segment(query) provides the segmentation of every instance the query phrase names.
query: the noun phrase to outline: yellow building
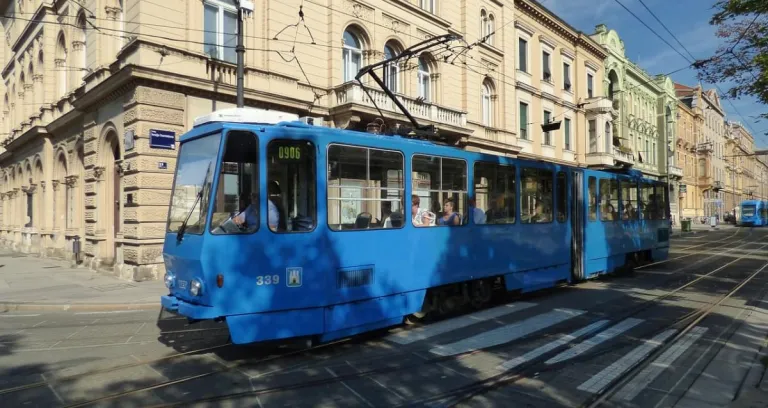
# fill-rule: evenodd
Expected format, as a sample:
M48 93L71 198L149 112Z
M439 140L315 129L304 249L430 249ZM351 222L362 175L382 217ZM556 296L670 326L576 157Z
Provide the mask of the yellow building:
M145 0L0 0L5 44L2 48L3 138L0 236L6 245L17 250L49 256L71 256L74 240L81 239L86 266L107 268L127 279L155 279L163 275L162 250L177 146L152 143L152 135L177 137L191 126L196 117L234 105L236 77L235 55L236 9L234 0L214 0L161 2ZM392 102L366 77L370 96L352 79L361 67L384 59L428 38L452 32L466 39L381 69L388 85L421 124L438 126L441 134L463 148L531 157L582 165L590 120L610 121L611 102L603 97L603 50L596 43L535 2L529 0L449 2L418 0L377 2L346 0L295 0L283 1L255 0L255 14L245 19L245 105L322 119L329 126L362 130L379 115L374 100L390 126L408 123ZM562 121L560 129L545 134L539 126L546 120Z
M703 197L700 193L698 185L698 166L697 143L701 130L702 117L699 108L691 107L679 100L677 105L679 116L677 123L677 137L676 141L677 149L677 163L683 170L683 176L678 193L679 204L682 217L695 217L703 215Z

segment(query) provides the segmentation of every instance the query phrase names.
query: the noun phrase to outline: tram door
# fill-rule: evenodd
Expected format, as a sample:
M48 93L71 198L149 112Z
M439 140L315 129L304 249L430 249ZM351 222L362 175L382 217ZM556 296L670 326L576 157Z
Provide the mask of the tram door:
M575 171L571 171L570 202L571 207L572 247L572 266L571 277L573 282L584 280L584 233L585 217L584 194L584 177L583 173Z

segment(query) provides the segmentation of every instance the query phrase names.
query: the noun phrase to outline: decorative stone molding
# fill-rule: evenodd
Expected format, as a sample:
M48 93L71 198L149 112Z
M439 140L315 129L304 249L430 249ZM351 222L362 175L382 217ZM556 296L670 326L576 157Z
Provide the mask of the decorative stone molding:
M59 190L60 180L52 180L52 187L53 191L57 191Z
M116 162L115 164L115 168L116 172L120 175L123 175L126 169L126 167L124 163L120 162Z
M78 176L76 175L73 175L65 177L65 183L69 188L73 188L77 186L78 178Z
M64 59L58 58L54 60L56 69L57 68L64 68L66 63L66 59Z
M37 185L35 184L30 184L29 188L28 186L25 192L28 194L35 194L37 190Z
M40 83L42 83L44 78L44 75L40 74L37 74L33 75L33 82Z
M108 19L116 20L118 15L122 10L120 8L107 6L106 8L105 6L105 12L107 16Z
M74 41L73 40L72 45L73 50L78 51L85 49L85 42L81 41Z
M95 178L100 181L105 171L105 167L101 166L97 166L99 167L94 167L93 173Z
M25 93L26 91L30 91L32 90L34 85L30 83L25 83L23 87L25 89Z
M46 189L46 181L41 181L40 184L41 190L44 192Z

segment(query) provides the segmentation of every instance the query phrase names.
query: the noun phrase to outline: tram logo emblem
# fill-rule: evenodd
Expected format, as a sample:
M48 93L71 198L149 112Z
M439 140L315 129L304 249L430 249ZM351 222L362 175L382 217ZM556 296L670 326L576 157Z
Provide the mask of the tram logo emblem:
M286 268L286 285L289 287L298 287L302 286L302 268L298 267L291 268Z

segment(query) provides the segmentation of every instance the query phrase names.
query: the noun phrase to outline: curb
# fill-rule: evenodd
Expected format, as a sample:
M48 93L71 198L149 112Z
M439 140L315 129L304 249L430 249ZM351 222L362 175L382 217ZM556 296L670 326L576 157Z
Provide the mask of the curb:
M155 303L109 304L89 304L85 303L63 304L47 304L25 303L0 302L0 313L20 311L108 311L159 310L161 306L159 302Z

